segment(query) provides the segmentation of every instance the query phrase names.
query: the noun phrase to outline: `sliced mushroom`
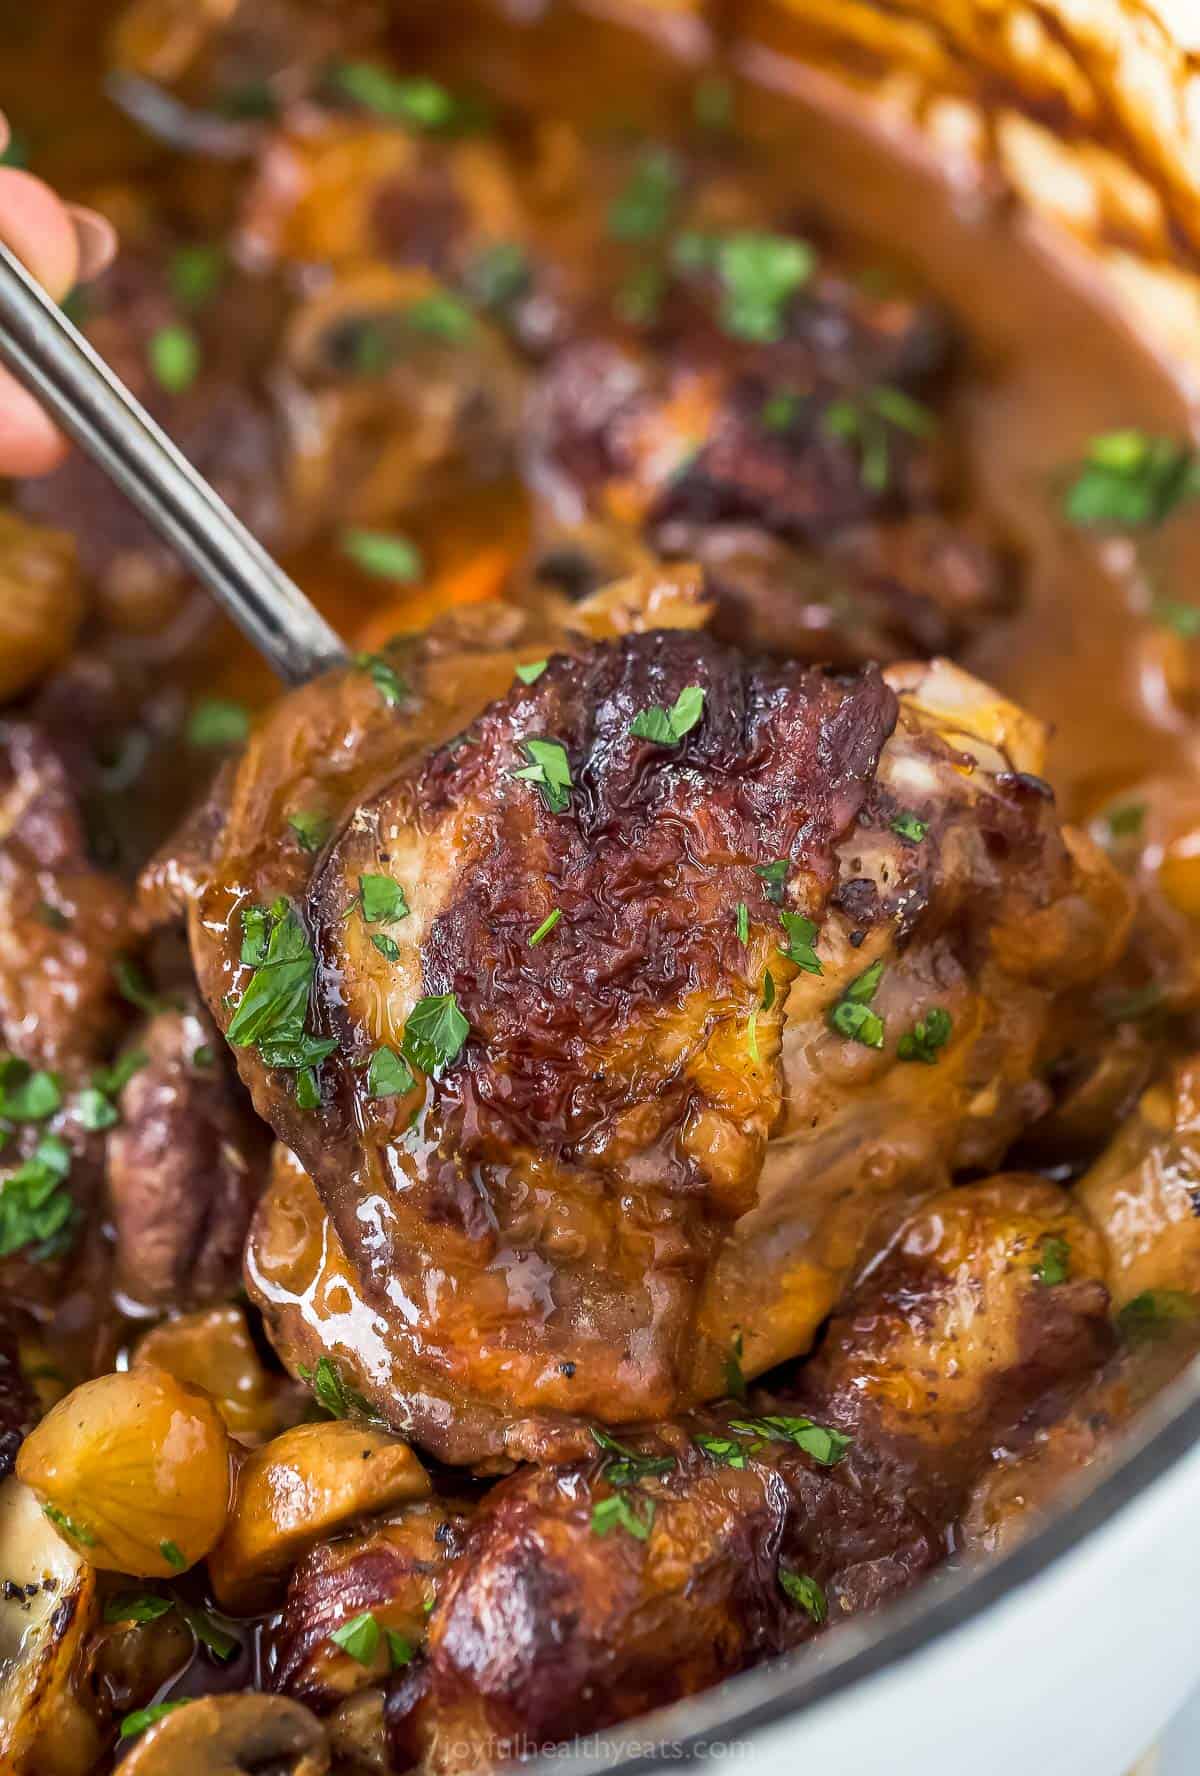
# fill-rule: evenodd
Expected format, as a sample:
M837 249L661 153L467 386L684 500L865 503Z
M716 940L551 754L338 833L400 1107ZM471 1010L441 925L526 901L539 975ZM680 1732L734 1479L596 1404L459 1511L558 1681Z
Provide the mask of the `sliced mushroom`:
M52 1530L32 1492L13 1477L0 1484L0 1768L9 1776L81 1776L92 1769L103 1748L99 1728L72 1685L85 1643L98 1618L96 1573Z
M237 1614L264 1608L276 1597L292 1565L315 1542L365 1516L380 1513L402 1503L429 1496L432 1489L427 1474L409 1447L395 1436L346 1420L297 1426L249 1455L241 1466L227 1529L209 1557L209 1572L218 1600Z
M258 1776L269 1771L272 1776L325 1776L329 1768L328 1741L323 1727L305 1707L286 1699L253 1691L204 1697L179 1708L145 1731L121 1765L122 1776Z

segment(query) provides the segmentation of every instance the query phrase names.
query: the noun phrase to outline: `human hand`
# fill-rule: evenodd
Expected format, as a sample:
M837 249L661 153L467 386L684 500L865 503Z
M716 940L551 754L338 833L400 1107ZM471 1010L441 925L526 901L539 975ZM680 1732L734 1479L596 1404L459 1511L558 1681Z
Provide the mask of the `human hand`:
M76 284L94 278L113 258L117 245L115 229L96 212L62 202L42 181L16 168L0 167L0 239L14 252L55 300L61 300ZM0 476L30 476L45 473L59 465L68 445L38 402L5 371L0 368ZM0 153L8 145L9 133L7 122L0 113Z

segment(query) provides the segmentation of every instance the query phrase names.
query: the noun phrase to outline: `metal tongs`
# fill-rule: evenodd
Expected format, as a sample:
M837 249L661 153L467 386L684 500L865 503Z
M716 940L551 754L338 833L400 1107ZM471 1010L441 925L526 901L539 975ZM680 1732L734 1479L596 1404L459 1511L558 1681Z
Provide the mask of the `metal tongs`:
M158 535L209 589L285 683L300 683L346 658L344 646L335 631L182 454L19 261L0 242L0 358L24 386L37 397L61 428L119 487Z

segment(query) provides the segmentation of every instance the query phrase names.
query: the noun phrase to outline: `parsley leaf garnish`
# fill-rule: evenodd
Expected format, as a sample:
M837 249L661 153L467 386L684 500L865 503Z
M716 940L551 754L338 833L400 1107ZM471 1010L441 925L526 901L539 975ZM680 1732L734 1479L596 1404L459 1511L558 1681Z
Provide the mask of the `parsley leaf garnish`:
M255 969L237 1002L226 1033L232 1047L256 1049L265 1065L288 1070L308 1069L327 1057L337 1047L335 1039L315 1037L304 1028L309 996L315 972L315 958L302 925L290 903L281 897L261 919L262 908L245 908L243 914L243 958L248 947ZM311 1080L304 1095L312 1097Z
M203 306L216 291L224 275L226 264L225 256L220 246L207 243L195 243L179 247L172 255L167 270L172 293L177 301L187 307L196 308Z
M534 737L521 741L530 764L513 769L512 775L537 787L547 808L553 813L564 813L569 805L572 780L569 761L565 748L560 742Z
M747 905L744 901L738 903L735 912L735 927L738 940L744 947L748 942L749 936L749 911Z
M624 188L608 209L608 230L619 239L631 241L649 241L661 234L666 227L681 187L680 169L674 155L662 148L653 148L643 154Z
M1048 1286L1056 1285L1066 1281L1069 1275L1070 1247L1068 1241L1058 1236L1044 1236L1040 1243L1040 1257L1033 1273L1039 1282Z
M803 971L819 975L823 973L823 968L813 946L818 935L818 926L808 918L785 910L779 914L787 940L787 944L779 946L781 952Z
M299 811L288 817L288 825L295 834L304 850L311 853L319 851L328 839L332 828L332 822L328 816L312 811Z
M1064 510L1069 521L1080 527L1104 526L1129 529L1158 526L1186 499L1200 491L1195 455L1190 447L1131 428L1099 435L1091 440L1083 465L1064 498Z
M766 896L776 905L782 905L785 886L789 870L788 859L777 859L769 864L755 867L755 873L763 880Z
M408 1639L395 1630L388 1628L384 1631L388 1648L390 1665L393 1670L401 1669L410 1664L415 1656L416 1649Z
M373 653L361 653L355 656L354 665L368 674L384 702L391 707L396 707L404 701L408 694L408 687L404 679L383 656Z
M55 1135L43 1135L30 1156L0 1184L0 1259L26 1247L33 1247L32 1256L39 1261L59 1255L69 1245L77 1213L73 1197L62 1187L70 1172L71 1154L65 1142Z
M220 1626L208 1612L179 1601L176 1607L200 1644L207 1648L218 1660L227 1661L237 1652L240 1644L237 1638Z
M744 1352L744 1341L742 1333L738 1332L726 1357L724 1369L724 1389L726 1394L733 1398L744 1400L747 1394L747 1384L742 1367L742 1359Z
M345 1383L334 1363L327 1357L321 1356L312 1370L300 1365L297 1370L299 1377L310 1386L316 1400L333 1418L343 1419L356 1416L371 1418L376 1416L368 1401L356 1390Z
M388 961L394 963L400 959L400 948L393 938L383 933L372 933L370 939L372 946Z
M368 1067L367 1078L368 1093L373 1099L405 1094L413 1089L415 1080L407 1061L388 1046L381 1046L374 1051Z
M542 659L537 661L522 665L518 665L515 669L516 676L524 684L528 686L536 682L547 668L548 659Z
M883 974L884 965L881 959L872 964L848 986L842 996L828 1011L828 1023L836 1033L866 1046L881 1049L884 1043L884 1019L869 1008Z
M364 874L359 877L359 900L363 919L368 923L396 923L409 916L410 912L403 887L389 876L380 874Z
M528 938L528 947L536 947L553 931L562 918L562 908L554 908Z
M656 1501L650 1497L618 1491L594 1504L591 1516L591 1530L602 1537L618 1526L642 1542L648 1539L655 1515Z
M188 1564L186 1557L175 1542L164 1538L159 1545L159 1550L162 1557L171 1567L178 1571L184 1571Z
M897 1047L898 1058L903 1061L936 1064L939 1052L949 1041L952 1031L952 1020L950 1014L940 1007L935 1006L914 1023L912 1030L901 1035Z
M744 1470L747 1464L745 1447L735 1439L702 1434L694 1437L695 1445L712 1461L735 1469Z
M124 1740L134 1737L175 1711L188 1705L196 1698L182 1698L154 1704L127 1714L122 1720L119 1737Z
M174 1607L171 1599L155 1595L126 1592L112 1597L106 1602L103 1613L105 1622L145 1624L158 1619Z
M230 699L218 698L205 698L196 703L187 722L186 739L191 746L199 748L222 748L240 745L246 740L250 729L250 715L243 705Z
M903 810L891 820L891 830L906 841L915 845L924 840L928 831L928 823L920 818L910 810Z
M444 132L462 127L473 116L473 108L465 105L443 86L428 77L400 77L378 64L366 61L338 62L329 72L329 83L334 92L378 117L427 133Z
M809 1575L790 1571L780 1566L778 1575L781 1587L789 1599L807 1612L815 1624L821 1624L827 1617L827 1602L824 1591L817 1581Z
M378 1651L381 1640L381 1630L373 1614L365 1610L330 1633L329 1639L360 1664L366 1666L372 1663Z
M342 552L361 569L368 574L409 585L419 579L425 570L420 552L412 542L402 535L353 527L342 530L340 541Z
M525 248L517 241L503 241L486 248L473 260L466 273L467 287L474 301L484 308L501 312L527 293L532 280L530 262Z
M11 1055L1 1055L0 1060L0 1121L15 1123L37 1122L47 1119L61 1106L62 1096L58 1078L48 1071L31 1069L25 1062Z
M43 1515L65 1535L83 1547L95 1546L96 1537L93 1531L87 1525L72 1518L60 1509L50 1504L42 1505Z
M898 389L881 384L858 398L843 397L831 402L824 415L823 426L829 436L854 444L858 449L861 481L868 490L878 493L886 492L891 476L891 427L915 436L928 437L936 430L936 420L933 414Z
M703 714L706 692L699 685L689 685L682 690L670 710L657 706L652 706L634 715L629 731L634 737L669 746L676 746L698 724Z
M99 1132L115 1126L119 1119L118 1110L107 1095L93 1086L82 1089L75 1101L75 1108L82 1126L90 1132Z
M780 235L747 231L732 234L721 240L716 250L716 261L723 287L720 321L725 330L737 337L765 343L775 342L783 336L788 305L793 295L811 279L817 259L808 243Z
M403 1055L413 1065L428 1075L453 1062L461 1051L470 1030L470 1024L460 1009L455 993L424 997L415 1004L406 1021L402 1044Z
M616 1489L639 1484L646 1479L662 1475L671 1471L676 1466L674 1457L649 1457L637 1453L600 1428L591 1427L591 1435L605 1457L600 1473Z
M161 326L149 339L147 351L150 370L164 391L171 394L183 394L195 382L201 367L201 355L199 343L192 329L181 321Z
M1196 1318L1200 1305L1196 1297L1185 1292L1169 1290L1146 1290L1126 1303L1117 1316L1118 1327L1125 1341L1132 1343L1160 1340L1169 1336L1173 1328L1181 1322Z
M833 1466L842 1460L852 1443L852 1438L832 1428L818 1424L804 1416L766 1415L758 1417L730 1421L729 1429L738 1435L792 1443L822 1466Z

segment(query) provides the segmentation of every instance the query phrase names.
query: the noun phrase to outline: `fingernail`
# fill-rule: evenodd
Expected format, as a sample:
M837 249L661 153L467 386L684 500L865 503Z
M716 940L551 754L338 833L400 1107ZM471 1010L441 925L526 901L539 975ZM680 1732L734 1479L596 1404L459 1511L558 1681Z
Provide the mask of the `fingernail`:
M96 211L77 205L69 205L68 210L77 238L79 254L79 282L86 282L95 277L111 263L116 254L118 243L117 232L110 222Z
M6 115L0 110L0 153L4 152L7 148L11 139L11 130Z

